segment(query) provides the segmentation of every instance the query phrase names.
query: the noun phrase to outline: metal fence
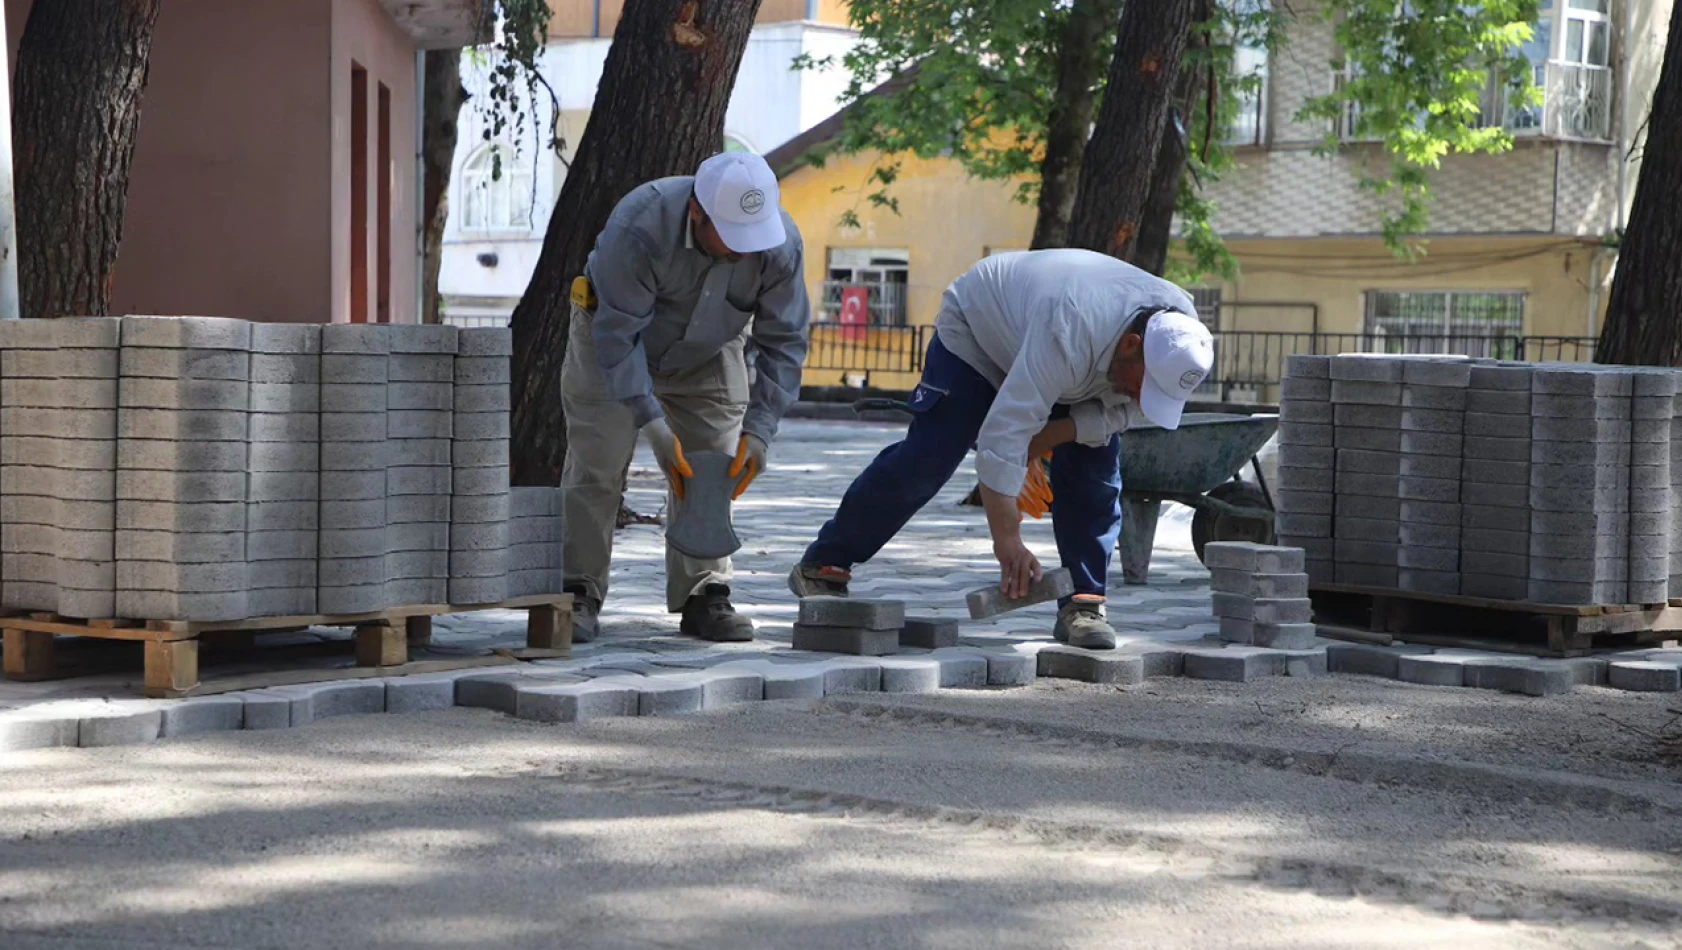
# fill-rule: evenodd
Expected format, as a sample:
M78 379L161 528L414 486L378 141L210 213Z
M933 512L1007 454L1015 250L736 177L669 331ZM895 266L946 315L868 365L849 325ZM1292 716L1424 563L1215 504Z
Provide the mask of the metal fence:
M1574 337L1470 334L1462 336L1439 334L1269 332L1265 331L1216 331L1214 336L1215 366L1201 391L1209 400L1266 401L1272 394L1264 390L1281 382L1286 357L1298 354L1324 355L1353 352L1405 354L1450 354L1542 362L1593 361L1597 341L1591 337ZM933 327L813 325L806 369L860 374L920 372Z

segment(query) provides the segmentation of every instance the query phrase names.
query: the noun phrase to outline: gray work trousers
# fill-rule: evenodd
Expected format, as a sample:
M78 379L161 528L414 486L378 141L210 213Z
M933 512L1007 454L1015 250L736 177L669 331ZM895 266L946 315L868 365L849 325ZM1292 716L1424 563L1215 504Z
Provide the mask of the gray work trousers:
M624 474L634 452L639 434L631 410L611 395L599 363L591 329L591 314L574 306L562 376L562 394L568 443L562 479L564 514L564 564L567 587L581 587L600 602L606 599L616 517L623 501ZM744 351L745 338L738 338L715 358L692 369L670 374L653 373L654 393L684 450L736 453L749 395L749 384ZM666 546L667 610L679 612L688 598L712 583L729 584L733 576L730 559L698 559ZM673 508L668 491L667 512Z

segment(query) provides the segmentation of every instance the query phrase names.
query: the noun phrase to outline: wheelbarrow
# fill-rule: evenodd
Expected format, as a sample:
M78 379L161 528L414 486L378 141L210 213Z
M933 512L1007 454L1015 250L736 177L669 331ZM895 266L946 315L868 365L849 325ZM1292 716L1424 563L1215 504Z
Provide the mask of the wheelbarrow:
M1248 541L1270 544L1274 539L1274 512L1271 496L1256 455L1277 430L1278 416L1207 413L1186 413L1177 430L1169 431L1148 423L1129 428L1121 440L1123 527L1118 549L1126 583L1146 584L1162 501L1173 501L1194 509L1191 531L1194 549L1201 562L1206 544L1212 541ZM910 412L906 402L878 398L855 401L852 408L860 417L882 420ZM1245 482L1241 473L1248 462L1257 481Z

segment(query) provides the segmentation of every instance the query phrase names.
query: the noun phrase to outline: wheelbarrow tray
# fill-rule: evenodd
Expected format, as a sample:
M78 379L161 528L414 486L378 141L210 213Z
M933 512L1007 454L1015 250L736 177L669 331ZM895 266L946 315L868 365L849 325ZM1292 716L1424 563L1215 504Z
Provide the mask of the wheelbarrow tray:
M1125 493L1170 496L1201 496L1232 478L1251 461L1277 430L1278 416L1209 413L1186 413L1177 430L1166 430L1151 424L1130 427L1121 439L1121 475Z

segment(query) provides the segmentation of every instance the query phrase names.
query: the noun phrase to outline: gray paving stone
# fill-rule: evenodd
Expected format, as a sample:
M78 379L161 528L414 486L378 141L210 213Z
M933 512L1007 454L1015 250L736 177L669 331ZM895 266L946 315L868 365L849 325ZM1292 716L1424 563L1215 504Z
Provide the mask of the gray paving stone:
M0 430L16 436L50 437L84 439L115 439L118 431L118 412L113 409L42 409L0 408Z
M27 465L7 465L0 469L0 492L10 495L25 495L57 498L64 501L111 501L116 496L116 473L108 471L75 471Z
M959 642L959 624L957 620L922 617L906 617L899 631L899 643L901 647L911 647L927 649L937 649L957 646Z
M1388 679L1397 679L1399 662L1403 656L1430 654L1429 648L1398 645L1386 647L1374 645L1333 642L1326 645L1325 650L1329 672L1376 676Z
M120 337L125 346L188 349L250 350L252 323L242 320L213 317L123 316Z
M1618 488L1626 489L1630 487L1630 468L1624 465L1560 465L1532 464L1530 471L1530 483L1531 487L1562 488L1581 490Z
M489 604L499 603L508 599L506 578L490 577L458 578L452 577L448 582L449 603L460 605Z
M1400 543L1369 542L1338 539L1336 546L1336 558L1341 563L1396 566ZM1276 596L1306 596L1306 593L1285 593Z
M840 653L865 656L881 656L897 652L899 647L899 633L897 629L880 630L829 626L812 626L796 623L793 632L793 645L795 649L824 653Z
M320 524L320 505L316 502L260 502L241 506L245 512L244 526L251 532L305 530L313 530Z
M1280 445L1296 445L1314 447L1333 447L1334 426L1314 423L1300 423L1282 419L1276 432Z
M511 377L510 362L505 358L483 358L459 356L455 361L454 374L454 381L457 386L509 384Z
M1474 389L1529 392L1532 385L1532 368L1530 364L1513 362L1489 363L1473 361L1468 385Z
M1475 528L1468 527L1461 531L1460 547L1463 553L1480 553L1520 555L1528 556L1530 549L1530 533L1526 530L1505 530L1493 528Z
M244 702L244 730L284 729L291 727L291 697L274 690L259 690L239 693Z
M1401 479L1399 475L1382 475L1340 472L1336 476L1337 492L1341 495L1352 495L1385 498L1399 498Z
M1530 464L1528 459L1513 461L1482 460L1468 457L1463 461L1460 474L1463 484L1528 486L1530 482Z
M525 685L517 691L513 714L519 718L538 722L565 723L597 718L637 716L641 709L640 685L633 677L610 677L579 682L550 685Z
M242 562L247 558L246 534L240 531L198 532L150 531L121 529L113 533L112 548L115 557L122 560L171 562L179 564Z
M315 588L318 583L318 561L311 559L283 560L255 561L247 564L248 586L253 589L274 589L281 588L296 589Z
M935 662L939 670L939 687L953 689L979 689L988 685L988 656L977 649L966 647L941 647L922 657ZM898 662L901 658L887 658L884 662Z
M250 383L249 402L251 412L272 414L295 413L318 413L321 409L321 399L319 383Z
M739 670L755 673L763 680L764 700L807 699L818 699L824 696L824 670L814 663L781 663L766 659L729 660L713 668L719 672Z
M391 349L392 329L390 325L339 323L323 325L321 345L323 354L387 355Z
M1397 407L1402 404L1402 385L1398 382L1377 382L1342 380L1334 380L1329 383L1328 391L1330 400L1337 404L1368 405Z
M1338 540L1367 541L1394 544L1399 542L1401 526L1400 520L1373 519L1350 517L1338 517L1333 528Z
M1362 404L1334 404L1334 422L1336 427L1359 427L1383 429L1399 429L1402 423L1403 413L1399 406L1382 406Z
M122 378L118 397L121 403L110 403L113 407L119 404L125 409L135 409L249 411L250 384L243 381L211 380L166 380L150 378Z
M1072 679L1085 682L1118 685L1135 685L1142 682L1145 677L1144 659L1139 655L1117 651L1094 651L1058 644L1043 647L1037 654L1037 675L1046 678Z
M455 374L454 359L442 359L435 355L411 354L394 354L388 360L388 379L393 382L453 382Z
M1397 587L1399 574L1398 569L1392 565L1381 565L1357 563L1347 563L1340 561L1334 567L1334 578L1336 583L1362 586L1381 587Z
M393 382L386 387L386 407L389 412L437 412L450 413L457 401L453 386L447 383L399 383ZM403 425L441 427L437 420L417 419L405 419ZM450 428L447 420L441 424L445 433L441 437L447 437Z
M1632 405L1629 399L1569 395L1537 394L1532 396L1531 413L1533 417L1582 419L1627 420L1631 418Z
M1608 665L1606 682L1611 688L1631 691L1654 692L1676 692L1682 689L1682 669L1675 665L1643 660L1613 660Z
M114 437L186 441L219 441L240 442L249 439L248 413L241 411L201 410L123 409L115 428Z
M853 657L824 657L815 664L822 671L825 695L841 695L881 691L881 667L874 660L864 660Z
M1459 657L1446 657L1433 654L1401 655L1397 660L1397 678L1405 682L1426 685L1461 687L1465 685L1466 660Z
M1403 430L1461 436L1464 432L1465 415L1462 411L1406 408L1401 411L1400 425Z
M928 657L918 656L884 656L876 661L881 668L881 691L885 693L929 693L940 689L942 681L942 664Z
M1072 577L1067 569L1059 568L1044 572L1042 578L1031 586L1027 595L1018 599L1006 598L996 584L966 593L966 601L971 619L979 620L1043 602L1054 601L1074 593Z
M316 355L251 354L244 364L246 376L209 376L200 372L199 378L248 378L254 383L319 383L322 378L322 360ZM123 352L123 375L140 375L130 371L130 350L126 347ZM165 364L163 360L149 360L140 367L146 369L162 368ZM218 371L226 368L216 365Z
M391 606L401 606L390 603L386 595L386 585L383 581L375 584L354 584L342 583L334 584L324 583L317 587L316 595L319 612L325 615L359 614L383 610ZM318 569L324 582L336 579L332 562L322 562Z
M639 700L639 715L645 716L693 714L703 711L705 707L704 685L698 681L661 677L648 677L638 684Z
M1464 389L1470 385L1472 362L1462 357L1447 356L1410 359L1403 362L1403 381L1413 387L1428 388L1453 388Z
M1539 417L1533 416L1531 420L1531 437L1536 442L1597 443L1629 443L1633 437L1632 423L1627 421L1596 419L1574 419Z
M1301 469L1281 466L1278 470L1278 485L1280 489L1289 492L1331 493L1335 490L1337 473L1328 468L1310 469Z
M1311 378L1287 375L1281 382L1281 401L1295 400L1302 401L1326 401L1332 399L1333 387L1331 381L1325 378Z
M1398 567L1411 570L1433 572L1454 572L1459 570L1460 558L1458 546L1448 547L1433 547L1413 545L1404 543L1398 547L1396 562ZM1451 534L1458 534L1457 528Z
M366 413L384 411L389 391L388 384L382 379L357 382L325 382L318 386L323 410L336 413Z
M1460 575L1458 570L1439 571L1401 566L1398 570L1397 584L1400 589L1423 593L1452 595L1460 593Z
M1398 540L1404 547L1419 548L1434 548L1454 550L1460 547L1462 530L1459 524L1449 525L1405 522L1398 525ZM1428 565L1412 565L1423 567Z
M1461 435L1394 429L1379 429L1351 427L1339 431L1336 438L1338 445L1344 448L1426 455L1461 456L1463 441Z
M244 700L236 695L192 697L165 705L161 710L161 738L169 738L214 732L240 730L244 728Z
M1521 437L1528 438L1533 430L1532 422L1526 416L1526 421L1516 422L1513 415L1467 411L1464 415L1462 431L1465 439L1517 439Z
M486 672L457 677L454 684L454 701L457 706L489 709L511 715L515 713L519 688L523 685L534 687L547 684L564 685L575 681L564 677L547 678L541 677L529 677L517 669L493 668Z
M1630 541L1626 536L1603 534L1598 535L1580 534L1559 535L1532 533L1527 552L1532 557L1545 560L1609 560L1628 557Z
M1468 392L1464 387L1457 388L1445 386L1409 385L1404 385L1401 403L1404 409L1419 410L1450 411L1462 414L1466 409Z
M1037 678L1038 656L1009 653L989 652L986 657L987 663L987 684L991 686L1005 686L1010 687L1031 685Z
M1378 382L1400 382L1403 377L1403 361L1395 358L1382 355L1352 354L1341 354L1331 358L1329 377L1334 380L1348 380Z
M1305 515L1331 515L1334 509L1334 495L1330 492L1303 492L1280 488L1274 494L1276 510L1282 513Z
M290 455L307 447L298 444L319 442L321 430L321 417L317 415L287 414L254 414L249 417L249 441L254 444L263 443L278 443L287 446L282 450L274 450Z
M251 323L250 328L250 348L254 353L277 354L318 354L321 349L322 325L312 324L287 324Z
M1538 364L1532 368L1532 393L1543 394L1608 396L1629 396L1633 391L1633 378L1628 372L1610 371L1587 364Z
M1591 582L1562 582L1533 579L1528 583L1525 599L1539 603L1570 604L1590 604L1602 601L1598 595L1604 591Z
M139 561L119 561L116 570L116 586L122 590L167 592L185 594L238 593L248 588L249 582L246 562L237 562L180 564L171 562Z
M72 381L54 379L0 378L0 404L14 408L49 408L112 409L117 407L117 380L103 379Z
M513 338L512 331L505 327L461 328L458 339L457 353L461 357L510 357L513 351Z
M1285 654L1277 651L1241 646L1234 646L1221 649L1195 649L1186 651L1184 658L1184 676L1195 679L1247 682L1262 676L1284 675Z
M417 439L431 439L448 438L452 437L454 413L447 410L403 410L391 409L386 414L386 435L390 438Z
M453 496L450 500L449 520L454 524L473 524L502 521L506 521L509 516L509 497L506 493L499 495L488 495L457 497Z
M1316 379L1327 379L1330 375L1330 368L1333 357L1326 355L1291 354L1286 357L1285 372L1288 377L1296 377Z
M505 412L482 412L478 413L454 412L451 417L453 428L453 439L464 441L506 439L510 437L510 415Z
M144 701L120 701L102 705L98 710L79 719L77 730L77 745L84 748L127 745L151 742L160 737L162 725L162 710L158 704Z
M441 354L452 355L456 352L459 342L459 331L456 327L445 325L398 324L388 326L390 352L394 354Z
M1399 458L1398 471L1403 478L1423 478L1460 481L1465 463L1462 459L1451 456L1419 455L1401 454Z
M1531 403L1531 394L1527 391L1504 391L1469 389L1466 395L1466 411L1484 414L1518 415L1525 416L1530 415Z
M1277 448L1277 460L1280 467L1309 468L1325 468L1334 466L1336 459L1336 449L1282 444Z
M246 500L246 474L221 472L164 472L137 470L121 470L116 473L116 496L118 500L186 502L191 503L222 502L242 502Z
M105 471L115 467L116 444L109 440L84 440L26 436L0 436L0 465L46 465L60 469Z
M259 617L308 616L319 613L314 585L307 589L254 589L247 594L248 615Z
M115 444L115 464L105 464L104 468L182 472L240 472L257 469L250 468L247 446L239 442L188 442L167 440L118 439ZM101 453L107 459L111 455ZM84 443L91 446L99 443Z
M1265 545L1246 542L1211 542L1204 547L1203 563L1211 569L1231 569L1263 574L1284 574L1301 573L1305 555L1301 549L1275 545Z
M466 413L499 412L507 412L511 410L511 395L509 386L500 384L488 385L461 385L453 387L453 400L451 406L455 411Z
M1260 598L1298 598L1307 596L1307 578L1305 573L1262 574L1240 571L1218 570L1211 570L1211 585L1213 590L1225 593L1231 593Z
M1398 494L1405 501L1459 503L1462 484L1458 478L1450 479L1429 478L1410 476L1402 476L1399 481Z
M125 501L114 504L116 529L171 531L186 533L213 533L245 530L247 505L242 502L181 503L160 501Z

